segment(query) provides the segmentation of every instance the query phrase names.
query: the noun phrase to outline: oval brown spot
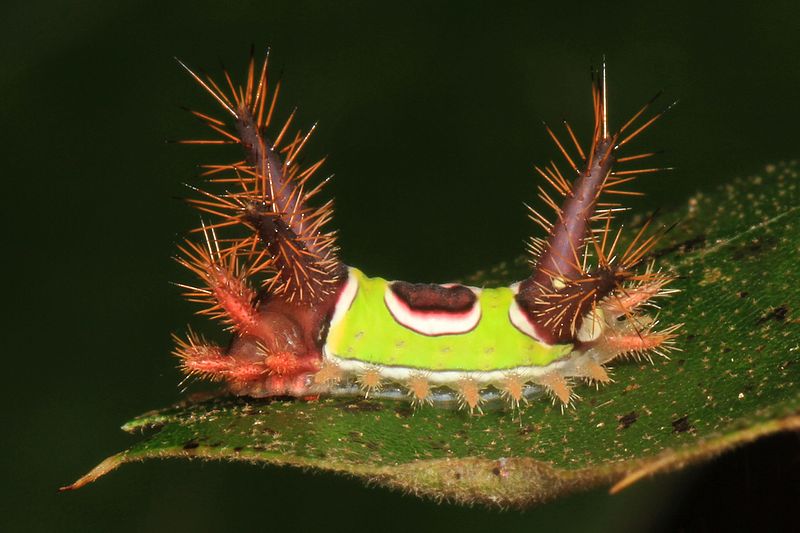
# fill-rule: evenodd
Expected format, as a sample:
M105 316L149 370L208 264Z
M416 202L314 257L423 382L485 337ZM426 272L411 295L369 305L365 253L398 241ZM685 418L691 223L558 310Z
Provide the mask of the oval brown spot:
M434 284L417 284L401 281L391 283L390 288L397 297L413 311L425 312L463 313L471 310L477 299L476 295L467 286L457 285L448 287Z

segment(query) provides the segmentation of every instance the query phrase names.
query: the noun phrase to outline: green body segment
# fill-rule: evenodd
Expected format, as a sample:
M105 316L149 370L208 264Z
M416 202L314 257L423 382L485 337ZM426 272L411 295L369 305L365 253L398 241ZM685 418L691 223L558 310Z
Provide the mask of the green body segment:
M481 318L476 327L467 333L432 336L420 334L398 323L385 305L384 298L389 282L381 278L370 278L352 267L350 276L355 276L358 282L358 292L349 309L338 323L332 325L327 337L325 352L343 359L384 366L403 367L435 371L463 371L482 372L527 367L543 367L569 354L572 350L572 344L547 345L519 331L510 321L508 312L515 296L510 288L484 288L480 294Z

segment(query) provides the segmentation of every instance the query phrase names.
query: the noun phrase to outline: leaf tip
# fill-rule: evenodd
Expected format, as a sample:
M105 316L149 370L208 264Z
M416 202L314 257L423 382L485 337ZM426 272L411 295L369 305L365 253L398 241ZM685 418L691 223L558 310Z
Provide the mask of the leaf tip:
M63 486L58 489L59 492L65 492L79 489L88 484L93 482L103 476L114 470L125 462L124 453L120 453L109 457L104 460L83 476L78 479L70 485Z

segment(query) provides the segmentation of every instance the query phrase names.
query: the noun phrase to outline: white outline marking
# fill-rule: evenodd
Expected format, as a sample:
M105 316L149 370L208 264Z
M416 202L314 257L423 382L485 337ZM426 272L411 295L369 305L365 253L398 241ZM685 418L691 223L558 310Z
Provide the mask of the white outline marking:
M546 342L540 338L537 334L535 326L528 318L526 313L522 310L514 298L512 298L512 302L510 306L508 316L509 320L519 331L546 346L552 346L552 344ZM520 283L514 283L509 287L515 297L518 293Z
M334 312L331 318L328 331L332 331L334 327L341 322L354 301L358 291L358 283L357 276L353 274L352 270L348 267L348 278L339 296L336 304L334 308Z

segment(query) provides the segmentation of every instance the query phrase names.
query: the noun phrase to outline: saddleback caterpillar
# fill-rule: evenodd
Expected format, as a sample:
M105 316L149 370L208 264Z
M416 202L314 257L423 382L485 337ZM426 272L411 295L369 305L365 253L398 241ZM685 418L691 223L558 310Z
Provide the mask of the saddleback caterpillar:
M259 66L251 59L244 84L236 86L226 71L219 80L200 75L180 63L222 109L222 118L192 111L216 135L213 139L181 141L196 144L240 144L242 160L203 167L212 190L198 189L189 203L214 218L192 231L200 238L181 243L178 261L198 276L200 284L182 285L186 297L205 306L201 313L221 320L234 335L227 348L212 344L192 332L177 341L176 353L186 374L224 382L230 393L255 397L283 396L356 395L405 398L417 405L457 402L472 412L488 399L501 398L515 408L544 389L563 406L573 402L575 381L603 384L610 381L606 366L617 359L662 354L671 349L677 325L659 329L656 320L641 313L654 299L667 294L671 276L656 269L650 256L660 232L648 231L649 219L628 239L612 228L614 214L624 209L614 198L635 194L620 187L655 168L618 169L620 165L649 158L654 152L623 155L619 152L664 113L648 115L652 99L613 133L608 128L605 67L593 77L594 130L588 147L583 147L566 121L564 142L547 126L547 130L569 166L564 173L553 163L536 170L550 188L539 187L539 197L554 211L550 218L532 210L531 218L545 230L545 236L531 240L531 276L507 287L472 287L459 284L418 284L372 277L338 260L335 232L326 229L333 213L331 200L313 208L310 203L326 182L315 178L324 161L302 166L297 161L315 128L297 132L293 126L294 113L275 127L276 102L280 87L268 78L267 60Z

